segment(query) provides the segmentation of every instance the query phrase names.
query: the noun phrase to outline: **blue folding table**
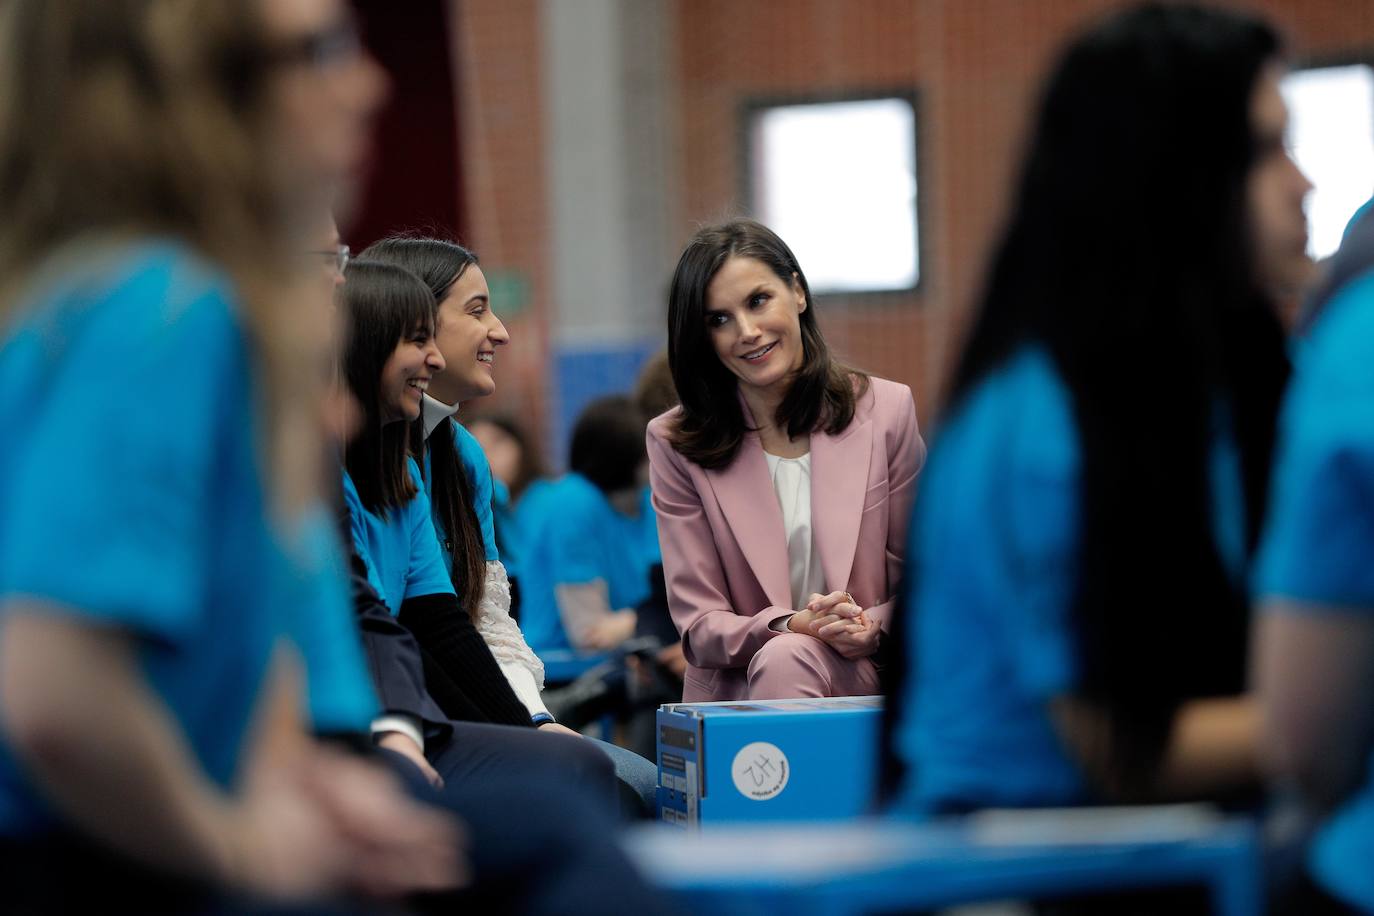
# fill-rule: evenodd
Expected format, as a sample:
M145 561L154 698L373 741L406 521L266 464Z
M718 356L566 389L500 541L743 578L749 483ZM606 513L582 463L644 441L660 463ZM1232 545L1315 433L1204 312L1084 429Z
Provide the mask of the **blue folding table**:
M1175 805L1158 807L984 812L962 818L917 822L884 818L824 824L712 827L695 834L660 825L643 827L626 835L625 847L652 881L675 895L694 911L728 914L802 914L824 916L937 908L982 901L1049 898L1084 892L1196 884L1208 887L1218 916L1257 916L1263 907L1258 826L1249 819L1224 816L1203 805Z

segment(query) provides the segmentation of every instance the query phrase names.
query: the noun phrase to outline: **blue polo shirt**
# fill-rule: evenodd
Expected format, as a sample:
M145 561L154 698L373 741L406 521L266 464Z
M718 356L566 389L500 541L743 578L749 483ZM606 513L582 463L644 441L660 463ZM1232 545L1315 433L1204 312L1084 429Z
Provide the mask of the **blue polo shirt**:
M530 504L539 514L529 516L521 583L522 592L521 627L529 644L535 651L571 648L556 605L555 586L561 584L586 584L599 579L606 581L611 609L633 608L649 595L649 571L655 560L646 531L653 520L619 514L599 489L583 476L574 472L545 485L537 495L537 502Z
M227 789L235 780L240 748L271 650L281 636L301 642L316 717L365 729L376 708L354 630L340 553L327 512L316 509L282 529L272 523L262 474L253 360L228 281L175 241L152 241L88 248L32 286L17 304L0 339L0 536L0 605L9 614L20 604L133 634L144 673L211 781ZM44 831L59 822L18 760L0 743L0 833L15 836ZM331 642L327 655L308 650L315 635ZM333 687L351 677L357 689L340 692Z
M1282 411L1271 510L1257 565L1256 593L1262 597L1291 599L1311 608L1311 613L1358 616L1374 615L1374 402L1374 272L1370 270L1352 279L1324 308L1310 334L1295 351L1295 371ZM1366 910L1374 911L1374 758L1372 754L1364 787L1344 802L1318 834L1312 848L1310 863L1314 877L1333 893Z
M457 457L470 486L473 510L476 516L483 541L485 559L489 562L500 561L501 557L497 547L493 512L494 500L493 478L488 460L476 438L454 418L449 424ZM424 458L426 471L424 482L426 494L432 501L433 482L430 464L431 452L427 442ZM445 526L437 511L433 512L433 524L436 532L445 532ZM451 569L452 555L441 545L445 562ZM436 434L442 434L441 430L436 430Z
M894 731L894 748L907 765L907 781L896 802L902 810L925 813L974 807L1071 805L1090 801L1085 775L1058 736L1049 716L1049 700L1073 692L1079 681L1078 645L1071 618L1078 580L1082 459L1071 397L1046 352L1028 346L973 389L943 427L927 462L910 532L906 601L910 622L905 649L913 673L906 686L905 716ZM1219 433L1212 453L1213 510L1219 551L1237 582L1244 574L1244 508L1238 463L1229 436Z
M349 511L353 543L368 569L370 583L394 615L399 613L402 603L409 598L441 593L455 594L435 529L419 468L415 461L407 458L407 469L419 492L402 506L392 508L384 515L366 509L350 476L344 472L345 501Z

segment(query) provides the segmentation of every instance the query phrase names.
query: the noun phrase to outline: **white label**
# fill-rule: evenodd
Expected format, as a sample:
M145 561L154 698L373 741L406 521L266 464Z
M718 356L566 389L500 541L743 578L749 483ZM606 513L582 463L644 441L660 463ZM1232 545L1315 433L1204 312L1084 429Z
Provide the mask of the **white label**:
M686 773L685 777L686 783L685 791L686 807L685 823L695 825L698 821L698 791L697 768L694 762L688 761L685 766Z
M775 797L785 788L789 777L789 763L787 757L777 746L767 742L754 742L745 746L736 754L732 766L732 779L737 790L747 798L762 801Z

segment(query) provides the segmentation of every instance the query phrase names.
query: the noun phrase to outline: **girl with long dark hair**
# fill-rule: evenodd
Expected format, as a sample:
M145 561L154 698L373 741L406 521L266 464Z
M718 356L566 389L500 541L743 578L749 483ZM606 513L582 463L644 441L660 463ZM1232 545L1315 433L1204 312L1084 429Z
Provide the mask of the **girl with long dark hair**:
M549 714L540 697L544 675L542 663L530 649L511 615L510 586L496 544L493 520L493 481L490 466L478 442L455 417L462 403L495 391L494 364L499 349L510 341L506 329L493 310L485 277L473 252L451 241L419 237L399 237L381 240L364 251L367 259L398 265L414 273L430 291L438 305L436 344L445 358L445 368L434 375L430 392L425 393L420 422L411 426L411 450L422 459L425 488L461 607L468 612L514 690L533 716L550 722Z
M1007 226L954 378L948 413L932 455L913 520L902 625L905 668L890 705L900 807L923 811L1223 795L1257 786L1254 705L1245 695L1247 574L1265 512L1276 409L1288 368L1274 297L1291 292L1306 278L1304 195L1310 187L1286 153L1277 38L1265 24L1240 15L1185 6L1148 5L1114 16L1070 45L1047 84Z
M410 453L410 426L421 417L424 392L445 364L435 339L436 304L427 286L409 271L391 264L362 260L350 263L342 296L347 331L343 373L364 414L359 431L345 451L344 495L351 521L353 543L366 563L375 590L403 625L413 633L426 656L425 675L430 694L452 719L465 720L476 714L495 724L530 725L528 714L494 667L490 678L478 677L471 654L477 651L490 666L489 651L467 622L468 612L459 606L454 583L435 532L421 471ZM465 576L458 585L472 587Z
M832 358L816 319L816 306L801 267L787 245L767 227L748 219L698 231L680 257L669 294L669 363L680 406L653 420L648 429L648 450L670 611L682 635L686 667L684 697L687 701L867 694L879 691L874 656L888 624L902 561L908 512L924 449L908 387L868 376Z
M493 481L490 466L477 441L456 418L460 404L495 392L494 366L497 350L510 340L505 328L492 309L489 289L475 254L454 242L431 238L399 237L379 241L363 252L366 260L397 265L414 273L425 285L437 304L435 344L445 364L428 379L419 419L410 425L410 450L422 458L424 486L432 507L433 525L446 558L448 571L462 609L467 612L535 726L581 739L578 734L556 723L541 698L545 670L511 615L511 591L496 543L493 514ZM645 815L652 814L657 777L654 765L644 758L606 742L594 742L613 761L618 779L633 792L623 796Z

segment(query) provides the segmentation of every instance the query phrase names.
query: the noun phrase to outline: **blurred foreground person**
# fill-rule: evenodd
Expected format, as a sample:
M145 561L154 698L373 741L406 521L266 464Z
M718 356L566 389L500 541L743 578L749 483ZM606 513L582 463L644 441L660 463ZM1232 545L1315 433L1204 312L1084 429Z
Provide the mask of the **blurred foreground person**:
M457 884L463 868L456 823L408 799L385 770L317 744L303 728L301 669L286 639L308 626L346 632L353 626L331 514L322 498L321 396L329 363L328 301L299 262L306 241L289 214L315 215L363 162L369 118L385 90L381 73L360 51L343 5L335 0L282 0L261 5L221 0L15 0L0 8L0 371L2 380L0 462L0 839L7 910L68 912L93 892L137 912L188 912L237 899L384 896ZM338 700L339 718L368 723L376 702L364 683ZM365 674L355 637L338 660Z
M1074 42L1057 64L1042 101L1012 210L954 379L951 401L914 512L903 618L905 674L895 691L891 748L906 771L896 793L899 810L945 814L993 806L1052 806L1150 800L1244 797L1259 790L1257 707L1245 692L1249 571L1265 513L1276 411L1289 368L1274 298L1297 290L1309 274L1303 201L1310 186L1286 152L1279 40L1265 23L1235 14L1179 5L1145 5L1113 16Z
M1352 226L1329 268L1327 287L1313 302L1314 325L1296 349L1295 372L1281 414L1272 506L1258 565L1255 589L1261 601L1256 627L1256 682L1264 712L1266 760L1281 787L1294 790L1322 820L1307 857L1307 869L1318 886L1350 906L1374 913L1374 579L1369 561L1374 552L1374 332L1374 220L1367 211ZM1339 911L1336 902L1296 892L1293 912Z

